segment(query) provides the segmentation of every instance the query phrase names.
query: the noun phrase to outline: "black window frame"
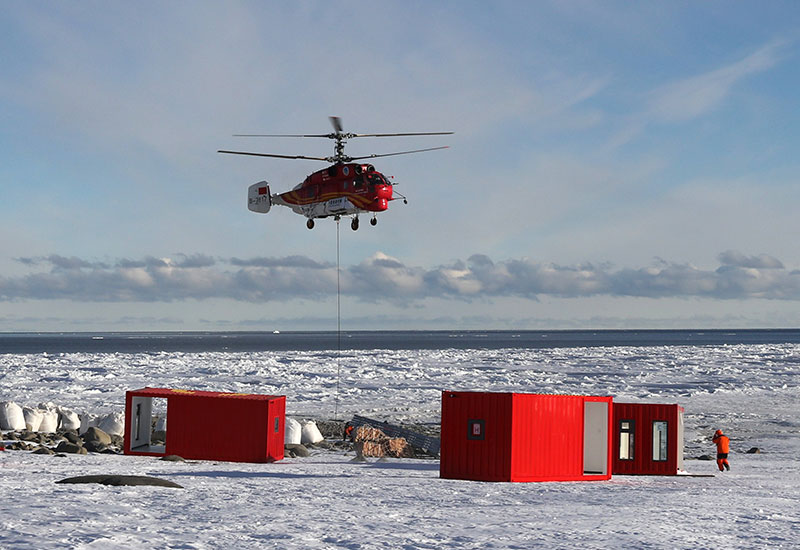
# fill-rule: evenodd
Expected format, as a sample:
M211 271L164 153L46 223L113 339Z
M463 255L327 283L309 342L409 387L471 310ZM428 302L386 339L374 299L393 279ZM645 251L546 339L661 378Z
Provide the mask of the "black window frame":
M618 460L631 461L635 460L635 433L636 421L632 419L620 419L618 426L619 439L618 456ZM624 459L621 455L622 447L622 434L624 433L629 434L628 445L628 457ZM630 423L630 429L623 429L623 423Z
M467 440L485 440L485 421L481 419L469 419L467 423ZM473 429L474 424L480 426L479 434L475 435Z
M652 450L651 457L654 462L667 462L669 459L670 442L669 441L669 422L666 420L652 420L652 434L653 438L652 443ZM655 439L656 429L655 431L656 424L663 424L665 428L664 432L664 439L665 443L663 446L664 451L663 458L661 458L661 444L658 448L659 452L659 458L655 458L656 443Z

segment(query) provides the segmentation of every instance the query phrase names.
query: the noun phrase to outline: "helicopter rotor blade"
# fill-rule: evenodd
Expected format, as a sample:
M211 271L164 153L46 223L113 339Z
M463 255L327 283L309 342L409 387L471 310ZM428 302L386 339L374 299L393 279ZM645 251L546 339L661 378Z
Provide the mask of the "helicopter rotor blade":
M286 137L309 138L325 138L335 140L334 155L326 157L315 157L299 155L284 155L222 150L217 152L222 153L288 159L299 159L323 161L333 163L342 163L354 160L369 159L438 150L449 148L444 146L390 153L382 154L374 154L356 157L350 157L344 153L345 144L348 139L359 137L393 137L450 135L455 132L413 132L391 133L370 133L360 134L344 132L341 118L337 116L330 116L329 120L335 132L326 134L234 134L235 137Z
M414 136L437 135L450 135L455 133L453 132L413 132L411 133L390 133L368 134L351 134L351 137L395 137Z
M234 134L233 137L296 137L300 138L315 137L330 138L333 134Z
M329 158L315 157L296 155L292 156L286 155L271 154L235 151L219 150L216 152L220 153L242 155L251 156L266 157L275 158L292 159L315 160L329 162Z
M330 116L329 119L337 134L338 133L342 133L343 129L341 122L341 118L337 116Z
M364 156L354 157L347 157L351 160L369 159L374 158L384 157L407 154L446 149L450 146L440 146L442 147L437 147L414 150L398 152L383 154L373 154Z
M438 135L451 135L455 132L414 132L412 133L390 133L368 134L340 134L348 138L361 137L398 137L415 136ZM234 134L233 137L278 137L317 138L324 138L335 139L337 134L327 134Z

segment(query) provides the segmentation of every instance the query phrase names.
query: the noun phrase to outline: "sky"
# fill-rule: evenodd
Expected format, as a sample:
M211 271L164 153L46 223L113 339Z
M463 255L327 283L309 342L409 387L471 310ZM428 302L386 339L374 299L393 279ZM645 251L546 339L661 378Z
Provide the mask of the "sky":
M800 7L794 2L542 2L146 2L15 3L4 5L0 38L0 331L253 330L336 330L338 310L343 330L380 329L764 328L800 326L799 167ZM246 210L247 186L266 179L275 193L288 190L325 164L319 162L220 155L219 148L313 157L333 154L332 142L324 139L242 138L233 134L314 134L331 132L328 116L341 116L345 131L368 133L453 131L453 136L350 139L345 152L357 156L448 145L446 150L375 159L376 169L392 178L409 203L392 202L375 227L323 219L309 232L302 217L278 206L264 216Z

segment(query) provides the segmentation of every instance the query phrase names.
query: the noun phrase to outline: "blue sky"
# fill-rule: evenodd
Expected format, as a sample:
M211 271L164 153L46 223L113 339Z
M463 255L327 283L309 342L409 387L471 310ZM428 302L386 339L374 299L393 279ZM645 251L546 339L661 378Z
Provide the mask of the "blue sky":
M451 145L449 150L375 160L377 169L393 177L410 204L393 203L375 227L341 225L342 326L346 329L768 327L800 326L800 231L798 169L800 7L794 2L541 2L319 2L21 3L6 7L0 25L0 236L0 330L323 330L336 328L336 225L325 219L309 232L301 217L279 207L263 217L246 211L246 188L267 179L275 192L291 188L322 163L218 155L219 148L326 157L333 152L329 140L237 139L235 133L327 133L330 115L341 116L346 130L360 133L454 131L454 136L351 140L346 151L352 155Z

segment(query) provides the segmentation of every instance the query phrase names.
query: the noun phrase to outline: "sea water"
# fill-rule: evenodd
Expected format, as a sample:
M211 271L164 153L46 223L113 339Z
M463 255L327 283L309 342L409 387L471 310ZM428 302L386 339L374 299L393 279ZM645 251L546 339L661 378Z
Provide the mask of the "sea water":
M800 330L796 329L727 330L571 330L549 331L417 331L289 332L182 332L0 333L0 353L133 353L140 352L299 351L335 349L387 349L396 350L433 349L491 349L514 348L529 349L575 347L768 344L800 343Z

